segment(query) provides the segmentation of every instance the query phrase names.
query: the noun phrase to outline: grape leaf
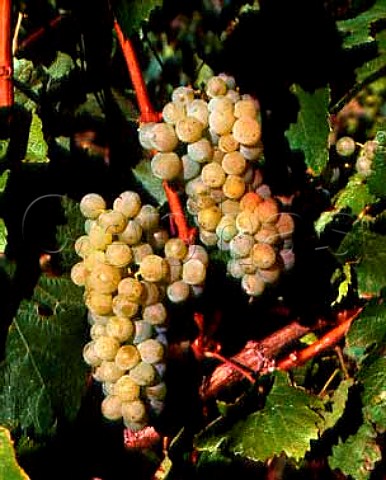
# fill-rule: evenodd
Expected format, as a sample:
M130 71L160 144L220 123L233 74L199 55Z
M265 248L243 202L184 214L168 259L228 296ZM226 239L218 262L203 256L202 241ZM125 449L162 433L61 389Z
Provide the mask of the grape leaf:
M386 429L386 357L380 356L373 361L369 362L361 368L358 375L358 379L361 383L363 388L361 395L364 416L376 427L377 431L383 433Z
M4 221L1 217L0 220L0 254L3 254L5 251L7 244L7 240L8 232Z
M166 201L166 196L162 184L162 180L161 180L154 176L151 170L150 161L145 158L140 161L132 170L135 177L141 184L144 189L156 200L159 206L162 206Z
M377 0L369 9L358 15L353 18L337 21L336 25L343 38L343 48L349 50L367 45L375 41L373 28L374 24L386 19L386 0Z
M307 165L315 175L319 175L327 164L329 159L328 152L328 136L330 132L330 128L328 120L328 109L330 98L329 90L326 88L321 88L312 93L307 92L297 85L292 87L292 92L297 96L300 107L296 124L292 124L286 132L287 137L293 150L302 150L305 157L305 161Z
M36 113L32 111L32 120L30 126L29 134L26 152L23 162L27 163L46 163L49 161L47 157L48 147L44 137L42 121Z
M342 262L352 262L357 276L358 290L359 295L367 294L378 295L381 289L386 286L386 271L384 267L386 260L386 240L385 235L373 232L369 228L365 221L355 223L352 229L345 237L341 243L336 254L337 258Z
M385 70L386 60L386 30L384 30L375 35L375 39L377 43L377 55L373 58L363 63L362 65L355 69L356 79L357 84L363 84L370 78L375 78L380 76L380 72Z
M58 51L54 60L46 70L49 77L49 81L53 81L57 82L68 76L75 67L74 62L70 55L63 52Z
M385 132L377 132L375 139L380 143L376 150L374 159L372 161L372 171L370 175L367 180L369 191L374 195L382 199L384 199L386 195L385 191L386 177L386 147L383 143L383 137L385 136Z
M359 363L363 362L369 354L375 351L375 349L381 348L385 341L386 337L386 307L378 298L370 301L352 324L346 336L345 353Z
M288 456L296 460L301 460L310 448L310 442L318 438L320 424L323 420L317 410L322 410L322 402L318 399L299 388L291 387L288 382L288 376L282 372L276 372L274 384L263 409L253 413L243 420L237 422L224 434L208 435L209 431L205 431L202 437L198 438L197 449L214 452L225 447L234 454L243 456L256 461L264 461L283 452Z
M370 478L371 472L374 468L377 461L381 460L381 452L379 447L376 442L376 433L371 424L364 422L354 435L349 436L344 442L340 441L338 445L333 446L332 453L328 458L331 469L340 469L345 475L350 476L355 480L366 480Z
M0 370L0 423L12 429L18 427L37 438L53 434L62 419L73 420L78 411L85 387L87 371L82 356L82 350L86 341L88 329L85 319L85 308L80 290L68 277L52 278L42 276L35 288L31 299L22 301L9 329L6 345L6 359Z
M29 478L25 472L19 465L17 461L12 439L9 431L5 428L0 426L0 480L28 480Z
M3 161L6 157L10 140L8 139L0 139L0 161Z
M348 397L350 387L352 386L354 382L353 379L348 379L340 382L339 386L335 389L332 395L325 400L325 411L323 414L324 419L324 423L322 427L321 433L330 428L333 428L344 412Z
M123 32L128 36L132 35L137 30L141 27L142 23L148 20L153 10L158 7L162 6L163 2L162 0L134 0L130 1L124 0L115 0L113 3L113 8L119 24L121 27Z

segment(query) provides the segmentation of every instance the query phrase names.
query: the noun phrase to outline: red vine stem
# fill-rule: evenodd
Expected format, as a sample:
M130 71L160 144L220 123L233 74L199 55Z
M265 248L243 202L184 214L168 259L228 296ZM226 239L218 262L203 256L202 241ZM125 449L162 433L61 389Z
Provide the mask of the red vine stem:
M19 45L19 49L22 50L27 48L33 43L45 35L48 30L56 28L64 18L64 16L62 15L58 15L49 21L47 26L44 26L39 28L26 37Z
M128 38L125 37L118 22L115 19L114 24L114 28L126 62L127 66L135 92L140 112L140 122L156 122L160 121L162 117L162 113L156 112L153 107L149 97L143 76L135 51L131 42Z
M361 307L356 309L354 313L340 324L331 330L312 344L300 351L295 351L291 353L286 357L277 363L276 368L282 370L287 370L299 366L318 355L322 352L335 345L340 341L347 332L352 322L359 314L364 309Z
M247 371L245 367L241 366L231 359L229 359L216 352L212 352L208 351L204 352L204 356L210 358L214 358L218 360L224 364L228 366L233 370L237 372L247 379L250 383L254 384L255 383L255 379L253 375L248 371Z
M12 75L13 71L12 66L12 51L11 28L11 0L0 0L0 107L13 107L14 97Z
M189 227L187 221L181 202L180 198L178 194L169 184L165 179L163 182L163 187L169 204L169 208L174 222L177 228L178 233L178 237L186 243L193 243L195 238L196 232L196 228L192 227L192 228Z

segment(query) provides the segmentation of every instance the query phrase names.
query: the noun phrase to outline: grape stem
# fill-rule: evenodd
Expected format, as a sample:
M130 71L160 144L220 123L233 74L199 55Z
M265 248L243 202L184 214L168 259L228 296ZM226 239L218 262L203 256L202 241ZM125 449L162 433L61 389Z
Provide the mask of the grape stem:
M124 35L120 26L116 20L114 22L114 28L125 59L130 76L135 92L140 112L140 116L139 121L144 123L151 122L159 122L162 117L162 113L155 111L150 100L146 86L136 53L131 41Z
M169 208L171 213L171 220L175 223L178 233L178 237L188 244L194 243L195 238L197 229L194 227L189 228L187 221L186 216L183 209L180 198L178 194L170 185L166 180L163 180L163 187L169 204Z
M60 14L55 17L48 22L47 26L43 26L39 28L26 37L18 46L18 50L23 50L31 46L35 42L45 35L49 30L57 27L61 23L65 16Z
M12 50L11 27L11 0L0 0L0 108L4 107L7 108L12 107L14 102L13 82L12 73L13 75L12 60Z

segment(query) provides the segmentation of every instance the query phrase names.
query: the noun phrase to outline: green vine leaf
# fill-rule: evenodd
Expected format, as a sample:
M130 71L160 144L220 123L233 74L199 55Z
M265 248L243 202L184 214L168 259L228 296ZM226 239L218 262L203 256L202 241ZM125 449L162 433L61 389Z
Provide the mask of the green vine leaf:
M349 379L345 380L342 380L339 385L334 391L332 395L325 400L324 424L321 433L322 433L328 429L333 428L344 412L348 398L350 388L354 383L354 379Z
M341 243L336 254L337 259L342 262L351 262L356 273L359 295L378 295L382 288L386 287L386 271L384 267L386 260L386 242L385 235L378 233L372 232L364 220L355 224L352 229L345 237Z
M30 126L29 134L26 152L25 157L23 161L26 163L46 163L50 160L47 158L48 150L48 146L46 142L44 137L42 120L40 118L34 111L32 114L32 120Z
M339 444L333 447L332 454L329 458L329 464L332 469L338 469L354 480L368 480L375 465L381 458L381 453L380 448L376 442L376 433L371 424L366 422L360 426L356 434L349 436L344 442L340 441Z
M153 10L158 7L162 7L163 1L161 0L134 0L129 2L125 0L115 0L113 3L113 8L118 21L123 31L128 37L140 28L142 24L148 20Z
M337 27L343 37L343 48L349 50L365 46L375 41L374 32L373 28L375 24L386 20L386 0L377 0L369 9L358 15L353 18L342 20L337 22Z
M372 194L381 199L384 199L386 195L385 191L386 177L386 149L385 140L386 132L381 131L376 134L375 140L379 142L379 145L376 150L375 155L372 161L372 170L367 180L369 190Z
M87 372L82 356L82 350L86 340L87 328L85 317L86 312L81 293L69 278L50 278L42 275L30 300L23 300L9 329L6 345L6 358L0 370L0 424L7 426L11 429L18 427L28 432L31 437L39 438L53 435L63 419L70 421L74 419L79 409L86 383Z
M309 449L311 441L318 439L320 425L323 420L318 412L322 410L322 402L318 399L299 388L291 387L288 382L288 376L282 372L276 372L274 384L263 409L253 413L243 420L239 421L224 434L210 435L207 431L199 440L197 446L199 450L214 451L225 448L235 455L240 455L255 461L264 461L283 452L288 456L297 461L301 460Z
M304 154L306 165L310 168L314 175L319 175L323 170L327 164L329 159L328 152L328 136L330 132L330 127L328 119L328 110L330 98L330 93L328 88L321 88L312 93L307 92L297 85L293 85L292 92L297 96L300 107L296 124L292 124L286 134L292 150L301 150Z
M20 467L17 461L12 439L9 431L5 427L0 426L0 478L3 480L29 480L30 477L26 474L24 470Z

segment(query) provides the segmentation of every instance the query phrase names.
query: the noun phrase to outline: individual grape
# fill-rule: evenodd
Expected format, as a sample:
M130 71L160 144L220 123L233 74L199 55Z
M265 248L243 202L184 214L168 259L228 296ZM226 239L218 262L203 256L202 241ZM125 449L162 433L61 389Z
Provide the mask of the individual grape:
M254 211L258 205L262 202L263 202L263 198L261 196L254 192L247 192L241 197L240 202L240 208L241 210L245 210Z
M350 157L355 152L356 148L356 143L354 139L352 137L348 136L344 136L340 138L339 138L336 143L335 145L336 151L341 157Z
M227 273L231 276L236 279L241 279L244 275L245 273L243 269L241 264L240 259L232 258L228 260L227 265Z
M127 344L120 346L116 354L114 359L115 363L121 370L125 371L129 370L138 364L141 358L138 350L135 345Z
M101 213L98 218L98 224L103 228L106 233L114 234L118 234L124 231L126 227L127 223L127 219L123 213L115 210L108 210Z
M234 151L225 154L223 158L221 163L222 167L226 174L233 175L242 175L246 168L246 162L245 158L241 155L239 151Z
M200 138L193 142L192 142L187 145L187 154L190 158L196 162L201 163L205 163L211 161L214 152L213 147L210 141L206 138Z
M144 204L141 208L139 212L135 218L141 226L144 232L148 232L154 230L159 226L160 216L159 212L157 208L150 204Z
M215 97L221 95L225 95L228 89L225 81L222 77L218 76L211 76L207 82L205 90L206 94L210 97Z
M81 236L77 238L74 245L74 249L77 255L83 259L85 259L94 249L90 241L90 239L88 235L81 235Z
M138 399L140 395L140 387L137 382L135 382L127 373L118 379L114 386L113 393L118 396L119 399L123 402L129 402Z
M118 396L114 395L108 395L101 401L101 410L103 417L109 420L114 421L120 420L122 417L122 401Z
M193 258L183 263L182 280L190 285L198 285L203 283L206 277L206 266L199 259Z
M265 224L254 236L256 242L261 243L266 243L270 245L276 245L281 241L281 237L275 225L267 224Z
M276 200L272 198L267 198L257 206L256 209L259 219L262 224L269 223L273 224L277 222L279 218L279 208L278 204Z
M167 286L167 292L166 290L167 298L173 303L180 303L184 302L189 298L190 294L190 287L185 281L181 280L177 280Z
M197 142L202 136L204 125L198 120L194 117L188 116L183 119L178 121L175 126L177 136L179 140L185 143L190 143Z
M106 261L105 254L103 251L99 250L95 250L90 253L83 261L85 266L88 271L89 272L93 271L99 265L108 263ZM87 278L86 283L85 287L87 284Z
M239 259L240 265L245 275L246 274L252 274L256 273L258 269L256 265L253 262L253 261L250 254L249 256Z
M125 372L117 366L112 360L108 361L104 360L98 367L96 367L93 373L93 378L100 382L110 382L115 383Z
M140 263L139 268L139 273L144 280L151 282L159 282L163 280L167 276L168 272L168 265L164 258L155 254L151 254L144 257Z
M187 112L184 104L179 102L172 101L165 104L162 110L162 117L164 121L168 123L173 125L186 116Z
M208 105L206 101L202 99L195 99L188 103L186 107L187 115L195 118L200 121L200 122L204 127L208 127L208 118L209 114L208 109Z
M188 154L186 154L181 157L183 173L183 177L184 181L188 181L191 180L196 177L200 174L201 167L199 163L191 158Z
M96 291L91 291L86 295L85 300L85 304L88 309L94 314L99 315L110 315L112 312L112 296L111 294L95 292Z
M356 161L355 166L357 172L364 177L368 177L373 172L372 167L373 169L373 160L365 155L361 153L360 153Z
M197 220L200 227L205 230L210 231L215 231L216 228L222 216L222 212L218 206L215 205L210 207L202 209L198 213Z
M177 103L181 103L185 105L190 103L190 102L194 100L194 92L193 88L186 86L179 86L172 91L171 98L172 101Z
M233 113L233 109L223 109L215 108L209 115L209 129L219 136L228 134L232 132L232 128L236 120ZM234 138L239 141L235 136L234 134Z
M256 243L253 247L251 253L251 257L253 262L258 268L262 269L266 269L272 267L276 262L276 252L272 246L268 244Z
M91 326L90 331L90 337L93 341L94 340L101 336L106 336L106 329L105 325L101 324L95 324Z
M145 321L152 325L162 325L166 323L167 317L167 312L165 307L162 302L158 302L147 306L143 309L142 316Z
M219 206L221 210L223 215L230 215L234 217L238 216L237 215L240 211L240 204L238 201L229 199L225 199L225 200L221 202Z
M275 225L276 228L281 238L286 239L291 238L294 232L295 226L295 224L293 216L289 213L285 212L281 212Z
M114 314L119 317L133 318L137 313L139 309L139 304L135 302L129 300L125 295L119 294L113 297L112 304L112 309Z
M235 139L241 144L249 147L256 146L261 137L261 127L259 122L255 119L248 116L244 116L235 120L232 128L232 132Z
M153 250L152 246L148 243L142 243L132 246L132 250L135 264L138 265L148 256L153 254Z
M239 150L238 149L240 145L239 143L230 132L229 134L221 135L218 142L218 147L221 152L226 153L235 152L233 151Z
M258 112L256 105L256 104L252 99L248 99L244 98L245 99L241 99L235 103L234 110L234 114L236 118L246 117L244 116L250 117L254 119L256 119Z
M104 329L105 331L105 335L110 336L115 338L122 343L128 341L133 337L134 331L134 324L130 319L125 317L111 316L108 321Z
M160 298L160 294L159 289L155 283L146 281L141 281L141 283L143 287L143 293L141 299L141 305L147 307L145 306L151 305L158 302Z
M164 250L165 256L165 257L174 258L172 259L182 260L186 255L188 251L188 247L187 246L183 240L177 237L178 238L171 238L166 242Z
M235 222L238 232L252 235L255 234L260 227L260 221L258 215L255 211L246 210L242 210L236 217Z
M102 336L95 339L94 348L96 355L103 360L114 360L115 357L120 345L119 341L116 338L107 336Z
M273 284L277 283L280 277L282 269L278 263L277 263L273 265L273 266L266 269L259 269L259 274L265 283L269 284Z
M161 228L161 227L156 230L150 233L148 236L147 240L154 250L158 251L164 249L166 243L169 239L170 237L168 232L166 228Z
M253 297L257 297L263 294L265 288L265 284L262 278L257 274L245 274L241 280L241 285L246 294Z
M130 370L128 374L131 379L135 381L138 385L143 387L154 384L157 378L157 373L153 365L144 361L140 361L137 365Z
M161 362L164 358L165 350L164 345L155 339L148 339L138 344L138 348L142 361L151 364Z
M85 363L92 367L96 367L100 365L102 361L102 359L96 354L95 349L95 341L88 341L83 348L82 356Z
M70 276L71 279L74 284L81 287L85 286L88 274L88 271L83 261L81 261L76 263L71 267Z
M130 246L136 245L136 244L140 243L142 236L142 228L140 224L137 220L133 219L134 220L129 220L124 230L118 235L118 239L123 242Z
M189 206L192 211L197 211L197 214L200 210L205 209L214 206L216 203L212 196L205 193L200 194L194 195L189 198L188 197L189 202Z
M226 242L230 242L230 241L238 232L236 225L235 217L231 215L224 215L221 219L216 228L216 233L219 239Z
M112 242L113 238L112 233L105 231L107 230L96 222L94 222L90 227L88 235L90 243L93 248L97 250L105 250L107 246Z
M238 233L230 242L230 254L232 258L240 258L247 257L251 251L254 244L254 239L251 235L243 233Z
M185 262L192 259L197 259L201 261L205 266L208 266L209 262L209 256L206 249L201 245L197 244L189 244L187 253L183 261Z
M153 326L148 322L144 320L138 320L134 322L135 330L135 334L133 340L133 344L136 345L150 338L152 338L154 331Z
M81 212L83 216L89 219L96 219L106 208L106 203L102 196L96 193L89 193L84 195L80 201L79 207Z
M168 264L168 274L166 280L167 283L170 284L180 279L180 278L182 274L182 262L179 260L175 258L170 257L166 257L165 259Z
M228 175L222 187L224 193L226 197L233 200L238 199L242 197L245 191L246 186L243 178L237 175Z
M229 112L233 114L234 109L234 105L231 99L226 97L227 96L217 96L212 98L211 98L208 103L208 109L210 113L215 112L213 111L222 112Z
M119 283L117 287L118 294L125 296L130 302L140 303L144 290L143 284L137 279L132 277L124 277Z
M164 180L170 181L176 179L182 172L182 163L180 157L174 152L157 152L153 157L151 161L151 170L153 175L158 178Z
M215 162L210 162L203 167L201 173L201 177L204 184L212 188L216 188L220 187L224 184L226 177L225 171L223 170L222 166Z
M106 294L115 292L119 283L121 279L121 275L119 269L113 266L106 264L99 263L95 264L92 270L88 275L86 283L87 287L97 292Z
M260 139L255 146L251 146L241 145L240 144L239 151L244 157L247 161L256 161L262 159L263 149L263 145Z
M210 187L204 184L201 178L201 176L199 176L189 181L185 186L185 191L189 198L190 197L197 195L201 195L203 194L210 195L211 190Z
M173 125L168 123L162 122L160 123L155 123L152 127L150 134L150 142L152 149L162 152L173 152L176 148L178 144L178 139Z
M142 400L137 399L137 400L127 402L123 402L121 408L122 416L125 426L131 428L133 424L138 424L139 429L146 422L147 416L147 412L145 404Z
M106 262L111 265L117 267L123 267L127 266L132 262L133 258L133 254L131 248L125 243L121 241L114 241L109 245L107 246L105 254Z
M139 142L142 147L147 150L149 150L153 149L152 142L152 130L156 122L144 122L146 123L141 123L138 129L138 136Z
M218 237L216 233L212 231L208 231L201 228L200 228L199 232L199 236L200 240L205 246L210 247L211 247L217 244L218 238Z
M167 392L167 388L166 383L163 381L159 383L158 384L145 387L145 393L146 397L150 400L161 400L161 401L165 400Z
M141 206L141 199L139 194L134 191L129 190L123 192L114 200L113 205L113 210L121 212L126 218L131 219L135 217L139 213Z

